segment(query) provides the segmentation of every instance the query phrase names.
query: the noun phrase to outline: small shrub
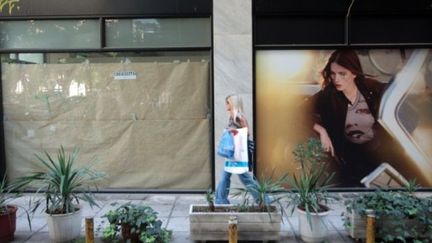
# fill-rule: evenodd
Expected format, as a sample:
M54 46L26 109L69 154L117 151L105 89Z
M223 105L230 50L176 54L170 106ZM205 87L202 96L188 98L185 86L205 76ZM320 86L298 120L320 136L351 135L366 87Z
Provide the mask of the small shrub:
M376 217L378 227L376 232L382 242L432 242L432 198L420 198L415 196L410 190L404 191L376 190L378 191L365 193L356 198L345 201L346 210L351 213L356 213L362 216L366 217L366 210L370 209L374 210ZM348 215L343 215L344 223L345 227L353 227L350 223ZM384 218L388 223L386 224L383 223Z
M162 228L162 221L157 218L157 213L149 206L133 204L129 202L120 206L114 210L111 210L104 215L109 221L109 225L103 230L103 237L106 242L121 242L122 237L124 241L153 243L165 243L170 242L172 235L172 231ZM111 205L117 205L115 203ZM119 236L121 231L121 237Z

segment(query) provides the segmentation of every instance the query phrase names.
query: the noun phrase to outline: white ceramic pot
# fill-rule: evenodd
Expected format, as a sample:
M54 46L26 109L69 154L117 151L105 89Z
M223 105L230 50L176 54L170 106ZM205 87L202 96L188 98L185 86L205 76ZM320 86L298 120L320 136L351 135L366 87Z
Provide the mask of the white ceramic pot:
M311 224L309 224L307 217L306 212L298 208L297 207L297 211L299 220L299 231L301 238L304 242L308 242L312 243L317 242L321 242L325 241L328 234L328 225L327 216L329 213L329 211L318 213L311 213Z
M80 236L81 232L81 210L74 211L76 212L65 214L53 214L51 215L46 213L49 235L51 241L56 242L67 242L72 240Z

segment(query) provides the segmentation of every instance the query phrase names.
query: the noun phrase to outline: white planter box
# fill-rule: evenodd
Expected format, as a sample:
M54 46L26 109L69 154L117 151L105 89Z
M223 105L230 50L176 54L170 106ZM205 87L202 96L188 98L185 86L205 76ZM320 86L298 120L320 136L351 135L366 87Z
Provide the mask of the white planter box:
M365 239L366 237L366 217L363 217L356 213L352 214L351 212L346 211L345 214L349 221L349 227L345 227L351 237L354 239Z
M228 223L230 216L236 216L238 221L237 226L239 240L280 240L281 218L281 212L277 211L271 213L263 212L196 212L195 207L208 207L204 204L201 205L191 205L189 214L190 228L190 233L193 240L228 240ZM223 208L228 210L234 206L232 205L219 205L215 208Z

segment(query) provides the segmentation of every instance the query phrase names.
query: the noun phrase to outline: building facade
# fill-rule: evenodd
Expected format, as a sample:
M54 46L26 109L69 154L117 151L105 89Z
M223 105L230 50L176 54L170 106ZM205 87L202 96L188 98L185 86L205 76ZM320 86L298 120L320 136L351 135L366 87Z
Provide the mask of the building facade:
M215 154L214 149L227 122L224 98L229 94L238 93L243 99L245 114L257 143L255 174L259 176L273 170L292 173L294 169L289 152L300 139L289 132L286 137L296 137L287 141L274 135L270 119L293 123L277 109L267 115L265 111L272 108L266 95L278 97L288 94L273 92L280 89L274 86L269 94L263 93L270 80L260 78L262 56L272 52L303 50L329 51L340 48L369 49L408 49L429 48L432 41L429 1L421 1L416 5L403 1L391 1L391 5L379 4L368 1L359 2L339 0L324 4L319 1L217 0L145 0L73 2L63 1L20 1L4 5L0 22L1 39L3 119L2 130L4 139L0 151L4 158L0 168L12 178L30 171L37 162L34 155L45 151L55 153L61 145L70 150L77 146L80 150L80 164L95 160L95 167L108 173L103 190L164 191L202 191L215 186L223 166L223 160ZM425 154L430 153L430 143L424 142ZM429 169L431 161L425 160L425 168ZM418 175L413 172L406 177Z

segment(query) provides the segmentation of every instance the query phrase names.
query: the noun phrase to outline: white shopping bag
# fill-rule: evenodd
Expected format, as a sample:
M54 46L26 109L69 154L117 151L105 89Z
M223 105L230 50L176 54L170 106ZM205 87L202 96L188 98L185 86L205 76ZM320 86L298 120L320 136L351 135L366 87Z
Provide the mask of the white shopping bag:
M241 129L237 129L236 128L237 132L233 137L234 141L234 159L225 161L225 168L224 166L225 171L236 174L241 174L249 171L248 163L249 159L248 158L248 147L247 143L248 137L248 132L247 128L239 128Z

